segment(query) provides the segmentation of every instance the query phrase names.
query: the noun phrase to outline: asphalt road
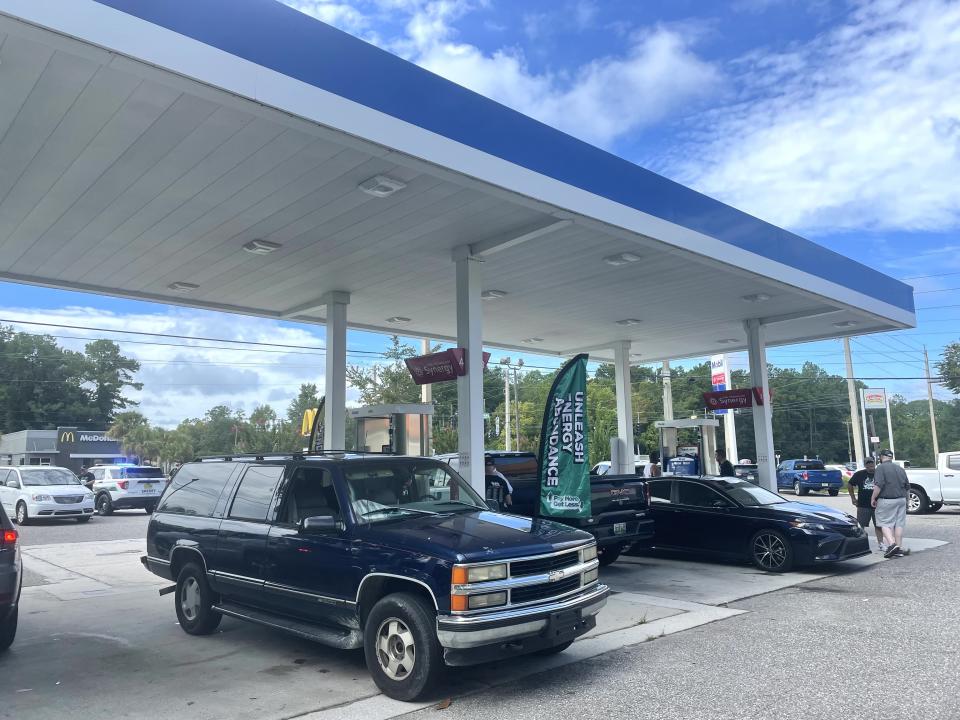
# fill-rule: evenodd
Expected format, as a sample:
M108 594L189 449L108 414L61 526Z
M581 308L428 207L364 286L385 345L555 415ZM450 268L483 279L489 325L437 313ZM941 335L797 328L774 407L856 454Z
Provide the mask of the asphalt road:
M669 636L454 701L443 713L444 720L508 718L579 717L738 720L749 717L880 720L915 718L953 720L960 716L960 613L960 509L945 509L936 514L908 518L906 547L911 536L948 540L951 544L906 558L889 560L856 573L832 577L731 604L749 613ZM418 720L436 717L436 708L411 714ZM844 499L826 499L831 505Z
M47 544L145 538L149 517L143 510L117 511L109 517L94 516L86 523L79 523L74 519L66 519L34 521L27 525L17 527L23 546L31 546Z

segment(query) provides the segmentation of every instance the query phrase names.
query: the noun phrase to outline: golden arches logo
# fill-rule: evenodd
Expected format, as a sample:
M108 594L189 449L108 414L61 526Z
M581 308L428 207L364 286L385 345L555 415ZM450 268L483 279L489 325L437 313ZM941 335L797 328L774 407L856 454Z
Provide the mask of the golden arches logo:
M75 433L72 431L66 431L61 434L60 438L60 442L67 443L75 443Z

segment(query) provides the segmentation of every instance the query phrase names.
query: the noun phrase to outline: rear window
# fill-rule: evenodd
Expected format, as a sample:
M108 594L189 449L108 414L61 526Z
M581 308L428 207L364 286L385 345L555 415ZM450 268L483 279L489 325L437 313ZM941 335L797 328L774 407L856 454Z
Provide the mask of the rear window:
M500 472L509 477L532 476L536 476L538 472L537 460L535 456L508 456L504 457L494 457L495 466Z
M953 470L960 470L960 454L948 455L948 467Z
M122 469L122 477L131 478L164 478L165 476L161 468L151 467L139 467L137 468L126 468Z
M226 484L238 463L226 462L214 463L190 463L182 466L164 493L158 509L161 512L198 516L211 516Z
M794 466L794 470L825 470L823 461L795 461Z
M248 467L241 481L230 510L229 517L234 518L261 521L265 520L275 491L284 471L284 466L280 465L262 466L253 466Z

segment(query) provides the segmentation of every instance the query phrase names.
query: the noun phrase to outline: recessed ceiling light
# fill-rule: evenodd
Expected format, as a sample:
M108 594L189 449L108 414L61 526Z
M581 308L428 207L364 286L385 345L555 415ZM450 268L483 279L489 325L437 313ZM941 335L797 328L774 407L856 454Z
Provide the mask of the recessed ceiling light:
M612 266L619 266L635 262L641 260L640 256L630 252L621 253L604 257L604 262Z
M496 299L503 298L509 294L505 291L494 289L489 289L491 290L486 290L481 293L481 297L484 299Z
M725 338L715 341L719 344L732 344L739 343L740 340L733 338Z
M278 250L282 244L262 239L253 239L242 246L243 250L256 255L265 255Z
M386 322L393 324L402 324L410 322L411 318L400 316L394 316L386 319Z
M199 285L187 282L178 281L170 284L167 287L171 290L182 293L188 293L199 288Z
M544 339L539 337L532 337L521 340L522 343L529 344L538 343L544 341Z
M379 175L362 182L358 187L364 192L377 198L385 198L406 187L406 184L401 181L385 176Z
M859 322L851 320L845 320L832 323L834 326L840 328L851 327L858 326Z
M616 324L623 326L631 326L639 324L643 321L635 318L627 318L625 319L617 320Z
M769 300L771 296L767 294L763 293L754 293L752 294L745 295L740 298L745 302L752 303L756 303L763 302Z

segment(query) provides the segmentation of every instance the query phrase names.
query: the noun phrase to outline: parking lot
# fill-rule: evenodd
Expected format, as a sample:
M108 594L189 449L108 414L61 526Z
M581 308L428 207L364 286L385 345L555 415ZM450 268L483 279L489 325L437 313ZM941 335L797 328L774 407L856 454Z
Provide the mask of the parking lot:
M143 570L139 561L148 516L134 512L93 520L87 527L70 523L27 526L23 532L27 586L23 595L20 633L12 650L3 661L5 685L14 690L12 703L0 709L0 717L43 718L79 710L88 715L130 718L155 717L158 707L167 712L185 711L195 718L391 717L452 698L463 697L510 683L535 683L522 679L566 664L588 660L698 627L710 635L710 625L748 613L749 598L836 576L852 578L877 572L874 566L884 562L877 554L834 566L783 575L766 574L742 564L693 562L658 554L624 558L603 572L602 579L615 591L595 630L561 655L550 658L528 658L453 672L436 697L423 704L403 704L380 696L365 669L361 652L341 652L227 618L212 637L189 637L178 628L170 596L160 597L156 591L166 583ZM911 519L908 544L918 556L941 552L943 529L958 524L960 512L951 509ZM843 507L844 498L810 497L811 501Z

